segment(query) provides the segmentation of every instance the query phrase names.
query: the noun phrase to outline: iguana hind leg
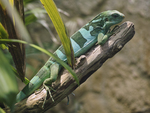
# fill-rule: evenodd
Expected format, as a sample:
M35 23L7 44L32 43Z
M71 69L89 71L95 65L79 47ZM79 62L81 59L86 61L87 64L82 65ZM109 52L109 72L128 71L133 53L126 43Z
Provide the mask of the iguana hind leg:
M50 70L51 74L50 72L50 77L45 80L44 79L43 85L47 92L48 95L48 92L50 96L53 102L54 102L54 100L50 91L50 89L54 91L56 91L54 89L49 86L51 86L53 82L55 82L58 76L60 65L58 63L54 63L50 66ZM45 100L46 102L47 94L44 100L42 108L44 108Z

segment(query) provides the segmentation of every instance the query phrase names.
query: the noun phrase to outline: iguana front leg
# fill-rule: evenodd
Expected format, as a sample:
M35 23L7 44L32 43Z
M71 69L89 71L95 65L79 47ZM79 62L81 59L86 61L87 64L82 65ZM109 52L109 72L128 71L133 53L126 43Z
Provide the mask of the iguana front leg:
M98 43L97 41L97 44L101 45L105 44L107 40L108 40L110 36L114 34L113 32L110 32L105 35L103 33L99 33L97 39Z
M99 33L97 39L97 43L96 44L102 45L106 43L106 42L109 38L111 36L114 34L114 30L118 27L120 26L116 25L113 29L108 31L108 33L104 35L103 33Z

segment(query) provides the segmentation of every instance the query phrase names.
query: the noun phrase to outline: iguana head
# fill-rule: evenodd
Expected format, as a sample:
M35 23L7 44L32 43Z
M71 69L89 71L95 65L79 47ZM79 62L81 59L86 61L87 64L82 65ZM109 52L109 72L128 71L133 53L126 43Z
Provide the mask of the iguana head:
M124 14L123 14L116 10L109 10L104 12L103 12L99 15L103 18L104 24L103 28L104 27L107 27L105 26L109 27L116 24L120 23L124 18L125 17Z
M92 21L91 19L90 25L96 28L97 30L98 27L105 31L109 30L109 28L113 25L120 23L124 18L125 17L124 14L123 14L116 10L107 10L109 11L105 11L96 16Z

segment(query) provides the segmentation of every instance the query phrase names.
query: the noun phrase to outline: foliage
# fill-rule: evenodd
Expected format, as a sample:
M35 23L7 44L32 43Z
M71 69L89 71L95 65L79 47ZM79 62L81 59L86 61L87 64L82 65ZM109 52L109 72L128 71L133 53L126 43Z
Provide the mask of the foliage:
M71 73L78 84L79 84L78 78L77 77L73 70L65 63L62 61L57 57L50 52L36 45L29 43L31 40L30 36L27 31L22 21L19 17L18 13L16 12L15 7L10 7L10 4L6 1L8 0L1 0L0 3L2 5L6 8L6 10L11 18L11 19L13 22L18 33L20 33L23 39L27 41L16 40L14 39L7 39L10 34L5 30L2 24L0 24L0 42L1 48L5 49L4 48L4 44L10 45L8 44L13 43L20 43L27 44L34 48L35 48L40 51L41 51L46 54L53 58L59 63L63 66ZM1 50L0 48L0 60L1 58L2 62L0 62L0 90L1 88L0 97L0 102L4 103L10 107L12 110L14 105L15 101L15 98L18 91L18 88L17 83L15 77L18 73L16 71L8 62L8 61ZM71 59L69 60L68 60L70 65L74 65L70 62L74 62L74 58L73 51L71 45L70 39L67 36L65 27L63 23L57 10L57 9L50 11L48 11L48 15L51 12L54 17L55 15L55 18L52 18L51 18L54 25L60 37L61 37L62 43L66 43L67 41L67 45L65 44L64 44L67 52L66 54L68 59ZM47 4L50 5L54 8L56 8L55 4L54 3L52 4L53 1L49 1L51 2ZM36 19L33 14L32 16L27 19L33 18L34 19ZM31 1L29 0L24 0L29 2ZM44 0L40 0L43 2L44 2ZM57 21L56 17L57 18L59 18ZM28 82L28 80L25 81ZM3 47L2 45L3 43ZM5 47L6 49L6 46ZM17 60L17 57L16 58Z
M8 33L7 32L1 23L0 24L0 39L3 39L1 38L6 39L8 38ZM2 44L0 44L0 48L4 49L8 49L6 45Z
M1 58L0 67L0 91L1 89L0 94L0 103L4 103L10 107L12 110L15 103L15 98L18 92L18 88L17 83L15 76L15 74L12 69L10 64L8 62L6 58L2 52L0 48L0 60Z

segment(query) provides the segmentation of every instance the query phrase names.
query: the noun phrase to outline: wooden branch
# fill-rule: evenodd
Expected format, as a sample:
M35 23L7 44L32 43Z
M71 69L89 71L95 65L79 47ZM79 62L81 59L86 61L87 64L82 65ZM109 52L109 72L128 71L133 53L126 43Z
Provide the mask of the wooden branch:
M102 65L107 59L112 57L123 48L126 43L133 37L135 33L134 28L134 24L131 22L127 21L115 29L115 34L112 36L110 38L103 46L100 46L98 45L92 48L91 49L90 51L83 56L83 55L80 57L78 59L79 62L77 66L78 66L75 70L76 73L79 79L80 83L81 84L86 81L86 79L90 77L94 72L102 66ZM46 98L46 92L44 88L39 94L35 93L30 96L26 99L16 104L15 109L15 113L27 113L25 112L32 113L40 113L44 112L49 109L56 105L63 99L77 88L78 86L72 76L66 70L62 70L61 75L61 76L58 81L57 80L55 84L53 84L53 88L57 91L56 92L52 92L53 97L55 101L54 103L50 97L48 97L44 107L43 110L41 107L43 103L45 96Z

